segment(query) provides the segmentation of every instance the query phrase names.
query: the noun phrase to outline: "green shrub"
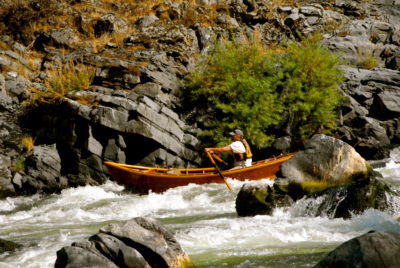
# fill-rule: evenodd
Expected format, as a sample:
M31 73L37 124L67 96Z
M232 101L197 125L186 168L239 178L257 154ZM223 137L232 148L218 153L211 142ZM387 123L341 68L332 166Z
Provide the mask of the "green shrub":
M338 89L339 85L343 78L341 72L338 67L340 62L339 56L332 54L320 45L320 36L314 36L299 43L292 43L288 45L287 54L285 57L281 57L279 61L282 67L283 77L280 85L283 89L281 96L289 116L289 123L288 127L290 134L298 138L306 138L318 132L323 132L328 133L336 127L338 115L335 111L343 97Z
M188 103L205 104L197 108L203 111L208 111L208 118L205 123L203 136L214 137L214 141L224 143L226 133L232 129L238 127L246 130L246 136L258 145L263 146L271 142L271 136L265 134L262 130L270 126L278 124L280 120L280 114L284 109L278 99L279 95L274 89L275 77L265 75L273 66L269 63L273 56L259 44L231 42L224 41L217 44L214 53L205 59L191 76L187 88L190 92L184 95L191 97Z
M341 81L341 74L338 68L339 58L320 46L318 37L312 37L300 43L292 43L288 44L282 55L281 50L268 50L259 42L233 42L223 41L217 44L213 53L202 60L195 71L188 77L188 81L184 94L187 98L185 102L191 110L195 106L194 119L202 118L199 122L204 130L202 136L205 142L222 144L227 142L226 134L233 128L240 128L244 130L247 138L253 145L259 148L263 148L271 144L274 138L272 130L278 127L285 128L288 133L297 138L305 138L318 131L324 130L328 131L335 127L336 114L335 109L340 103L341 95L337 87Z

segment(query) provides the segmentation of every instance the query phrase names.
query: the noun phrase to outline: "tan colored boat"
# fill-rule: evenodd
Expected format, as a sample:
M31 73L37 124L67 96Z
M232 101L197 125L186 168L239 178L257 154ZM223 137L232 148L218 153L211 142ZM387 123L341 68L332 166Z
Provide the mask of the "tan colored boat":
M151 167L123 164L107 161L104 162L113 178L118 183L124 185L131 190L138 193L146 193L150 191L159 193L171 188L190 184L225 183L225 182L214 167L202 168L188 168L174 169ZM247 180L257 180L266 178L271 179L275 179L277 173L283 163L292 157L294 153L283 155L276 157L254 162L252 166L248 167L220 171L224 177L242 181Z

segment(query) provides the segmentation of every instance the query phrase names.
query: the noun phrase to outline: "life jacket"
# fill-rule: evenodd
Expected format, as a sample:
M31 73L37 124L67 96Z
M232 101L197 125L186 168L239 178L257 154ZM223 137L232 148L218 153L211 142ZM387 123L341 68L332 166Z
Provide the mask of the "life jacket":
M240 140L244 146L246 151L244 152L246 153L233 153L233 155L236 161L240 161L244 160L248 158L252 158L252 153L250 147L248 143L245 139L241 139L243 140Z

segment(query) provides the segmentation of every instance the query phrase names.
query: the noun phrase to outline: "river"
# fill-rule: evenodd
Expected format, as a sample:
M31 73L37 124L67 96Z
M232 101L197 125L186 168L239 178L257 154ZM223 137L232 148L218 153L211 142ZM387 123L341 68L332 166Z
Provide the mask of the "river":
M88 186L64 190L61 194L8 198L0 201L0 238L22 244L23 248L13 253L0 254L0 268L54 267L57 250L76 241L81 241L98 232L99 228L110 223L141 216L152 217L157 219L175 234L176 238L198 267L283 267L312 267L327 253L343 242L372 230L391 231L400 233L400 198L393 199L399 209L393 214L371 209L361 215L357 215L348 220L308 216L304 202L298 202L288 209L277 209L272 216L238 217L235 210L235 202L236 196L243 182L229 180L234 189L233 193L228 191L224 184L192 185L173 189L161 194L150 193L149 195L141 196L126 192L122 186L109 182L101 186ZM375 169L383 175L383 180L390 184L395 191L400 192L400 154L393 153L391 158L384 161L374 162Z

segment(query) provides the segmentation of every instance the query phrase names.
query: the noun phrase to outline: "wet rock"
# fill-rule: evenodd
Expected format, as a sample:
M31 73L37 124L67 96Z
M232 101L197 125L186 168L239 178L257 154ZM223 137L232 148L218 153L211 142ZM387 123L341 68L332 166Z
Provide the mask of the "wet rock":
M396 196L385 183L377 179L375 174L369 172L364 174L358 174L352 177L353 182L349 185L345 185L327 188L327 190L317 191L312 194L308 195L306 199L301 201L305 203L309 202L310 206L307 205L307 215L318 216L327 216L331 218L343 218L347 219L355 215L363 213L366 209L374 209L391 212L395 209L392 205L391 196ZM318 199L318 203L314 201Z
M313 267L317 268L350 267L397 267L400 262L400 255L397 253L400 252L400 235L396 233L377 231L370 231L370 232L350 240L342 244L331 252L322 260L318 264Z
M193 265L189 257L183 250L170 231L169 231L158 222L150 218L135 218L131 220L112 224L105 227L101 228L99 233L89 238L88 241L73 243L70 247L65 247L58 251L55 267L59 268L64 267L159 267L192 267Z
M241 216L268 215L272 215L274 208L290 206L293 202L293 200L290 196L280 192L271 187L265 183L259 182L252 182L250 183L245 183L240 190L237 196L236 201L236 210L238 215Z
M20 245L13 242L2 239L0 239L0 254L5 253L3 252L8 252L13 251L21 247Z

